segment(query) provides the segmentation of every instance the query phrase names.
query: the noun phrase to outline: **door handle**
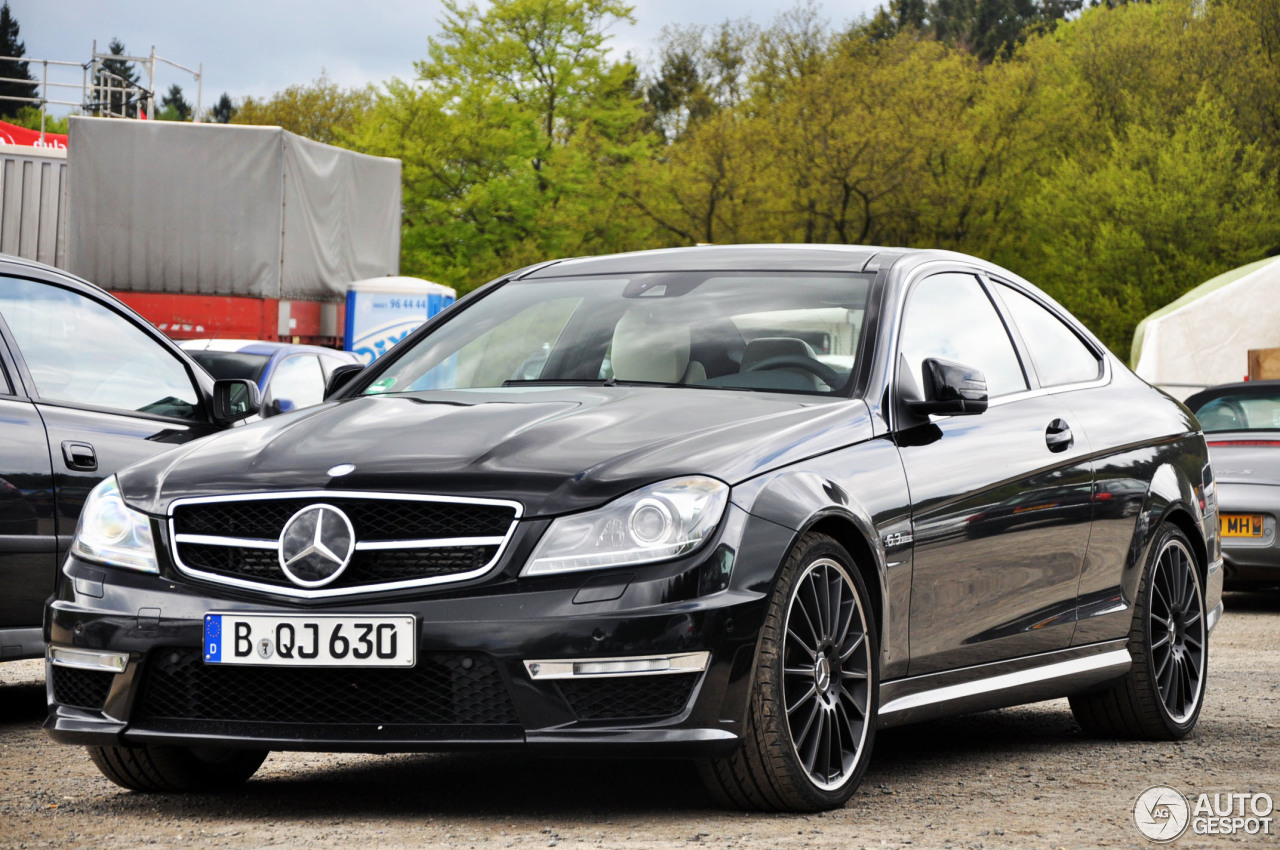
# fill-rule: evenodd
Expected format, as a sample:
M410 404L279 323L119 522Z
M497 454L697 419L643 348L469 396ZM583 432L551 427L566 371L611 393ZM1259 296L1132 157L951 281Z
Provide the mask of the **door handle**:
M75 470L92 471L96 470L98 465L94 448L91 444L72 441L65 441L61 444L65 462L68 467Z
M1059 418L1052 421L1046 428L1045 436L1046 444L1051 452L1061 452L1071 448L1074 443L1073 435L1069 426L1065 420Z

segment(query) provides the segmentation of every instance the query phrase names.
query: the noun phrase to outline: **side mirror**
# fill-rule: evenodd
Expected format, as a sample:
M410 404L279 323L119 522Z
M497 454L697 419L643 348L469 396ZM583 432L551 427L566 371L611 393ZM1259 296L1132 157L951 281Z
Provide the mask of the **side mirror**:
M924 401L908 402L907 407L912 413L940 415L972 415L984 412L988 406L987 384L983 373L966 365L928 357L923 363Z
M212 405L213 420L218 424L227 425L259 412L261 408L261 398L257 383L248 379L221 379L214 382Z
M327 380L324 394L327 399L352 380L354 376L362 372L365 367L353 364L349 364L336 367Z

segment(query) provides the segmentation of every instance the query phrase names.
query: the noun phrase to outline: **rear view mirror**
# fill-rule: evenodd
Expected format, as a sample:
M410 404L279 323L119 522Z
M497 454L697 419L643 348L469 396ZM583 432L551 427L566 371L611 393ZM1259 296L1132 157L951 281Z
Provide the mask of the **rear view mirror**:
M972 415L984 412L988 406L987 384L983 373L969 366L934 358L924 360L922 372L925 400L908 402L908 407L913 413L940 415Z
M325 394L326 399L330 397L341 388L349 383L352 378L363 370L363 366L351 364L336 367L330 375L326 383Z
M214 382L212 406L214 420L219 424L225 425L245 418L259 412L261 405L261 399L257 383L248 379L221 379Z

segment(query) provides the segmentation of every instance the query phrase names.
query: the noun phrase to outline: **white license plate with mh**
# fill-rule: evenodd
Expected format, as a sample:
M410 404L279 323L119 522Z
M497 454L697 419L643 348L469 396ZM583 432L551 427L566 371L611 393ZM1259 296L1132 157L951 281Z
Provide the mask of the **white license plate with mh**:
M313 614L292 616L210 612L204 618L203 658L206 663L218 664L291 667L411 667L415 665L416 642L415 620L412 615L364 616Z

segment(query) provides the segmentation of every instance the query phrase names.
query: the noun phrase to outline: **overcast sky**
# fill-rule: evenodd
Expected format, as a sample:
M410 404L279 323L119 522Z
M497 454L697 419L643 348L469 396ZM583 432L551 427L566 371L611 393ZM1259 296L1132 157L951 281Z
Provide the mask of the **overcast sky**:
M208 0L8 0L11 12L18 22L28 57L86 63L91 58L94 40L102 51L113 37L119 38L132 55L147 55L154 44L157 55L194 69L204 63L203 103L207 108L224 90L234 97L269 95L292 84L310 82L323 72L342 85L351 86L413 76L413 61L425 57L428 37L438 32L439 0ZM634 0L636 24L614 26L612 46L619 53L631 52L642 62L649 57L664 24L715 24L727 18L747 17L764 26L796 3L756 0ZM816 8L834 25L840 25L880 6L880 0L815 0ZM194 104L196 92L192 76L158 64L157 92L177 82ZM50 91L50 99L79 100L80 69L50 70L50 79L73 83L77 90ZM40 77L40 67L31 65L33 75Z

